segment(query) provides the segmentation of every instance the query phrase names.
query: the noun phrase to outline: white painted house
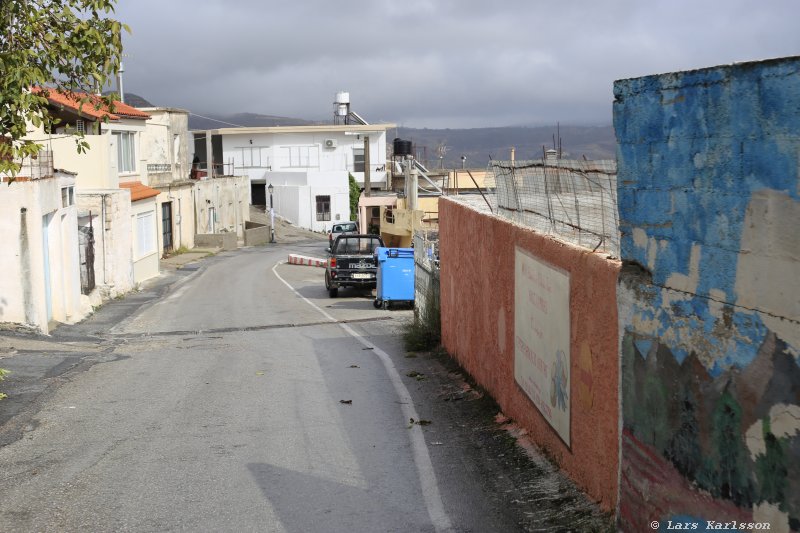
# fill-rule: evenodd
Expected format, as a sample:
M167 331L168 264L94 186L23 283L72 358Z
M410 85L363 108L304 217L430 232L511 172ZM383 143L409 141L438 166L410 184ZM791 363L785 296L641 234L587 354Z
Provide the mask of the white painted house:
M0 321L30 325L47 334L56 322L74 322L82 319L86 312L81 300L81 277L79 267L79 242L74 189L76 175L52 169L52 159L49 152L41 151L33 164L23 165L23 169L11 184L5 176L0 189L0 227L4 240L3 253L0 257L0 266L4 274L0 280Z
M53 132L36 131L31 135L53 152L54 166L76 174L76 202L78 209L78 224L82 232L92 227L95 242L94 268L97 284L108 297L129 291L138 283L159 274L159 257L156 201L151 199L159 192L147 186L147 162L143 148L144 132L150 115L116 100L112 111L95 97L78 94L66 94L50 91L48 95L50 114L61 120ZM82 132L91 149L80 154L76 149L74 132Z
M195 217L195 182L190 180L191 160L190 154L191 136L188 129L188 111L174 108L149 107L137 109L150 115L143 135L142 149L147 161L145 168L147 172L143 183L161 192L157 198L158 251L162 254L168 254L182 247L193 249L196 230Z
M363 188L367 171L371 189L388 189L386 157L386 133L394 124L357 125L353 124L303 126L236 128L225 128L196 133L196 155L200 166L206 167L206 154L210 145L215 173L248 177L251 184L253 204L270 205L265 189L271 183L274 188L273 199L276 213L298 225L316 231L328 231L335 222L350 219L348 175L352 174L359 186Z

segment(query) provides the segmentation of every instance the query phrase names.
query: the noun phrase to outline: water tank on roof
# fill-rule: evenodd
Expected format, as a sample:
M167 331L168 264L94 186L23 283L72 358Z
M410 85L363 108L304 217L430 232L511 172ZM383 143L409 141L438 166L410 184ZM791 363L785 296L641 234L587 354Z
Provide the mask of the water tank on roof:
M336 115L344 117L348 115L349 111L350 97L349 92L341 91L336 93L334 102L335 110Z
M403 156L409 156L413 155L412 143L413 142L396 138L393 141L393 150L394 156L398 157Z

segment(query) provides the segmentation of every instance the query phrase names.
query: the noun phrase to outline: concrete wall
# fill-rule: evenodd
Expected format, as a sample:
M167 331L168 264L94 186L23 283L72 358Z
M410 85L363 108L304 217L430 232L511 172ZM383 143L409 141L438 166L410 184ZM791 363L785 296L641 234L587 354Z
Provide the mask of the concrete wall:
M531 439L547 451L570 476L607 510L613 509L617 502L618 476L618 349L616 288L619 263L598 254L563 243L443 197L440 201L441 317L443 346L497 401L504 412L527 430ZM518 250L569 275L569 288L561 297L567 302L569 327L568 342L569 359L566 371L571 378L571 386L561 391L572 411L568 431L570 445L566 445L515 380L515 362L518 339L541 325L537 324L515 331L515 313L524 302L515 300L515 262Z
M94 189L117 188L120 181L140 181L147 182L145 153L142 148L143 134L145 127L145 121L136 119L123 119L118 122L105 123L101 126L103 133L98 135L88 134L82 139L89 144L89 149L81 154L76 149L76 137L68 134L53 134L46 143L53 152L54 167L77 174L77 188L82 189ZM117 173L117 151L113 131L133 132L135 136L136 168L135 172ZM43 133L35 137L42 140Z
M4 236L4 251L0 258L3 275L0 279L0 321L32 325L45 333L49 333L49 321L74 322L84 317L81 307L76 206L62 205L61 188L74 186L74 175L58 175L57 177L31 181L21 180L0 186L0 231Z
M328 232L335 223L349 220L350 216L349 193L349 186L347 172L310 172L304 175L306 182L287 180L270 181L274 187L273 197L275 212L298 226L318 232ZM316 198L319 194L330 196L330 220L324 221L318 221L316 215ZM267 192L267 210L269 202L269 196Z
M215 234L197 234L195 238L197 246L203 248L219 248L228 251L237 249L237 241L235 233L217 233Z
M350 216L349 197L349 184L347 171L309 171L307 172L268 172L267 186L271 183L274 187L273 197L276 214L293 221L299 226L313 231L326 232L330 230L332 225L338 222L349 220ZM331 197L331 221L316 221L316 195L327 195ZM269 192L266 197L269 204Z
M130 291L134 287L130 191L126 189L108 189L104 190L76 190L76 202L78 209L79 225L88 226L90 212L94 229L95 247L95 258L94 267L97 290L101 297L114 297Z
M271 233L271 229L269 225L262 224L251 222L246 222L245 225L244 242L245 246L256 246L265 244L270 241Z
M618 191L624 268L619 287L620 322L622 341L623 451L621 489L620 528L643 532L652 520L701 520L770 522L772 530L800 529L800 315L800 57L616 81L614 117L618 146Z
M190 171L191 141L188 129L188 112L184 110L168 108L141 108L152 117L147 120L142 138L142 152L147 163L154 164L169 165L169 182L188 180ZM151 186L164 184L165 178L161 174L157 180L148 171L147 184Z
M158 209L158 226L159 250L163 253L163 239L162 204L168 202L172 203L172 221L173 249L176 250L182 247L194 248L195 224L194 182L178 182L167 185L154 187L163 192L157 197Z
M195 188L196 229L197 234L228 232L236 233L239 238L243 238L244 222L249 220L250 186L248 178L243 176L241 177L221 177L208 180L196 181ZM212 228L208 210L215 207L216 221Z
M119 184L118 176L111 173L110 150L109 146L111 134L107 133L102 135L86 135L83 140L88 143L90 147L88 151L82 154L77 152L76 145L76 138L72 136L56 136L48 142L52 145L54 167L64 169L77 174L77 187L85 189L100 188L117 188Z

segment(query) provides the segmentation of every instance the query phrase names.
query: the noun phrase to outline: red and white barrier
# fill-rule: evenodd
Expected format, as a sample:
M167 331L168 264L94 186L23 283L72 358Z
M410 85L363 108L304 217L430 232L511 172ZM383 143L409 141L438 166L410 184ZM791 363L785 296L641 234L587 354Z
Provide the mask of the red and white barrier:
M291 264L313 266L325 268L327 265L327 260L323 259L316 258L295 254L289 254L288 259L288 263Z

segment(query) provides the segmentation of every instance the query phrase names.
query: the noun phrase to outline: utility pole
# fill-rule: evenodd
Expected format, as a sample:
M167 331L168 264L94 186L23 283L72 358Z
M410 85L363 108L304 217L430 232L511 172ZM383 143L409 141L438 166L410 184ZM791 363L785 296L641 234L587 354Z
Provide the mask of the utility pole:
M370 151L369 136L364 135L364 180L365 196L368 197L370 196L371 183L370 182Z

